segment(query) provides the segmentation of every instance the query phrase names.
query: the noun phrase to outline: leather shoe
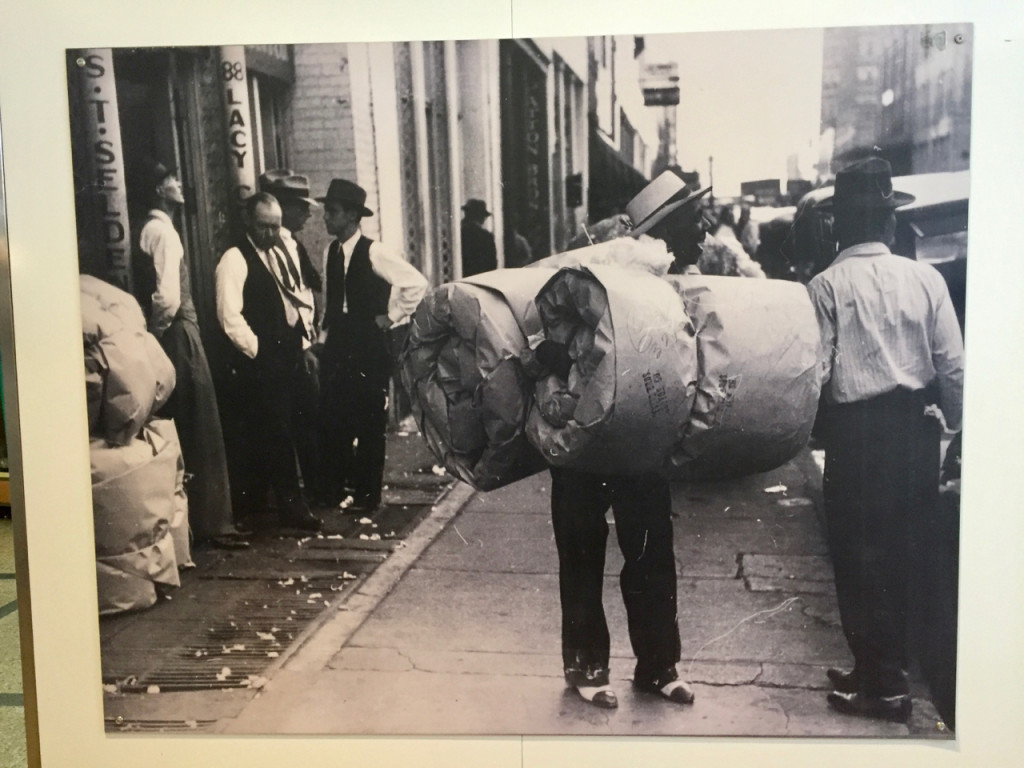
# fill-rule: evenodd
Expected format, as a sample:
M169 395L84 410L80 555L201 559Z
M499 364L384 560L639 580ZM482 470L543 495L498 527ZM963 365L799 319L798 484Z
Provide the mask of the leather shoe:
M614 709L618 707L618 701L615 692L608 686L591 687L577 686L573 686L577 693L586 701L600 708L609 709Z
M671 681L661 687L655 682L640 681L634 680L633 686L638 690L657 695L678 704L692 704L696 698L690 685L683 680L677 679Z
M859 689L859 684L855 671L845 672L836 668L829 668L826 673L829 680L833 686L833 690L840 693L850 694L857 693Z
M828 693L827 700L829 705L837 711L846 714L901 723L906 723L911 713L912 704L910 696L906 694L891 696L870 696L860 693L854 693L850 694L838 692Z

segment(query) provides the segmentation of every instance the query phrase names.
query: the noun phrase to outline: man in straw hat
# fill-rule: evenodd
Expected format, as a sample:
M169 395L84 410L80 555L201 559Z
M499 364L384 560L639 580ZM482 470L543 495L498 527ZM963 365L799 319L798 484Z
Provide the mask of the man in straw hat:
M603 607L602 589L608 528L605 515L610 506L614 514L616 535L624 562L620 580L630 639L636 658L632 685L641 693L683 705L694 702L694 694L688 683L680 679L676 666L680 659L681 645L677 619L677 595L670 485L666 477L654 472L639 476L599 474L552 466L552 524L559 560L563 671L566 683L590 704L611 710L619 705L610 681L610 637ZM699 200L710 191L689 189L676 174L667 171L648 185L626 206L626 215L595 229L600 240L645 234L664 240L681 270L696 263L705 231ZM546 339L536 349L537 361L546 369L567 380L572 363L567 346Z
M408 320L426 292L427 280L398 251L361 234L360 220L374 214L366 205L366 190L351 181L335 178L322 198L327 232L336 238L325 248L325 309L322 333L321 373L324 469L329 500L366 513L380 506L386 445L387 393L392 364L387 330Z
M907 655L908 567L912 533L938 504L941 423L929 406L926 388L936 390L947 428L958 431L961 421L964 343L944 278L931 266L890 253L897 209L915 198L893 190L890 165L882 159L869 157L837 173L833 197L818 205L834 213L834 228L840 251L834 262L807 286L821 326L825 449L824 496L828 538L843 629L854 660L853 671L827 670L834 689L827 697L830 706L844 713L905 723L912 707L905 672Z

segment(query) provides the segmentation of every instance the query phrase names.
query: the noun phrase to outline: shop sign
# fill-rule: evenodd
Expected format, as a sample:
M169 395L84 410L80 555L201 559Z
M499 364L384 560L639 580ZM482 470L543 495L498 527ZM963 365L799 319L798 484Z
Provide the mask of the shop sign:
M112 52L109 48L83 49L76 58L80 92L86 113L87 143L87 192L95 201L109 281L129 291L131 287L131 275L130 232L123 156Z
M226 115L228 164L231 181L233 199L241 201L251 196L256 190L254 129L252 125L245 51L245 46L225 46L220 49L221 65L220 69Z
M294 69L291 46L287 45L246 45L245 54L247 68L251 71L266 75L287 83L294 83Z

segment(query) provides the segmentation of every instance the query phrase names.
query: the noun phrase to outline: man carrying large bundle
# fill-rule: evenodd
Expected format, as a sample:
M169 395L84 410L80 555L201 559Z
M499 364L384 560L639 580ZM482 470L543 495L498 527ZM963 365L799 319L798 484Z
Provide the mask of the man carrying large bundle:
M620 580L632 646L637 658L633 687L685 705L695 700L690 686L679 678L676 668L682 650L677 621L676 580L669 481L659 472L635 476L597 474L552 466L552 520L558 556L562 625L562 651L565 681L586 700L605 709L619 705L609 677L610 639L601 598L608 526L604 516L610 505L613 511L618 541L625 561ZM665 241L680 271L696 263L705 231L699 200L711 189L691 190L674 174L666 172L653 181L626 207L636 235L645 233ZM537 360L556 375L567 379L571 362L566 346L547 340L537 348Z
M827 696L829 704L839 712L902 722L910 716L911 703L905 676L910 542L912 531L939 501L940 422L926 411L925 388L937 383L939 403L949 430L959 430L962 410L963 344L957 318L943 278L933 267L890 253L888 246L895 232L895 208L913 202L913 196L893 191L889 163L870 157L837 173L834 197L818 205L833 210L840 255L807 286L821 326L826 455L823 494L842 626L854 658L853 672L827 671L835 690Z

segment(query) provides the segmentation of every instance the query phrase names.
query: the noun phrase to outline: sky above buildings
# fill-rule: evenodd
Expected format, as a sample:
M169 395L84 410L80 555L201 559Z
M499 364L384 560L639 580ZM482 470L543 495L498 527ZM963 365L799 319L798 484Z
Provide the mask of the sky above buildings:
M678 161L685 171L699 170L703 184L708 184L710 158L716 196L739 195L741 181L778 178L784 191L791 157L796 154L801 177L814 181L818 156L822 69L822 29L800 30L704 33L645 36L646 63L678 62L681 88L677 133Z

